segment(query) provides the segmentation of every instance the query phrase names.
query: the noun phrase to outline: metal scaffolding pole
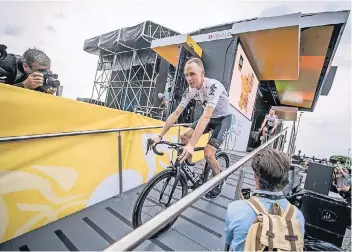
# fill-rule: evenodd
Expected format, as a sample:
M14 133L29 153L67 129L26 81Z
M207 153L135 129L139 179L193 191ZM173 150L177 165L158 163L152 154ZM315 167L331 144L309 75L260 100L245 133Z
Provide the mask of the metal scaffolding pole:
M99 46L99 55L92 92L91 97L91 102L94 98L97 102L102 102L104 106L115 109L132 111L137 107L153 107L155 91L156 81L158 74L159 55L154 52L150 47L152 40L178 35L178 33L167 28L150 21L147 21L141 26L143 30L141 38L144 40L133 45L118 41L115 41L113 46L107 47L110 49L101 48L105 46ZM120 36L123 31L118 31Z

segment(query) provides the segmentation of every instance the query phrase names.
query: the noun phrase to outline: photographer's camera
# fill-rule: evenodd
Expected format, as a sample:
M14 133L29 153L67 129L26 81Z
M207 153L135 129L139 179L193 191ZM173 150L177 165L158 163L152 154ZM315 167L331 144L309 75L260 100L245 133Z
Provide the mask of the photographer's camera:
M38 70L38 72L42 73L44 78L43 85L41 86L36 88L35 90L43 92L47 92L46 91L51 88L53 89L57 89L60 85L60 81L58 79L58 74L53 73L52 71L47 69L42 69L44 70Z

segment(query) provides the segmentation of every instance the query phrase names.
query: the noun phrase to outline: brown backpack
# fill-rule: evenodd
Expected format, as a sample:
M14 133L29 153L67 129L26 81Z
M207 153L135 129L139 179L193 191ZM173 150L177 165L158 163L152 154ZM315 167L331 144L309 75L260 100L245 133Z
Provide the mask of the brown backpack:
M271 251L275 250L278 251L303 251L304 247L304 241L300 223L296 220L296 213L297 209L289 203L284 213L282 213L280 206L275 202L268 213L262 203L255 197L251 197L247 202L253 209L257 216L249 230L246 239L244 250L247 251L262 251L266 250Z

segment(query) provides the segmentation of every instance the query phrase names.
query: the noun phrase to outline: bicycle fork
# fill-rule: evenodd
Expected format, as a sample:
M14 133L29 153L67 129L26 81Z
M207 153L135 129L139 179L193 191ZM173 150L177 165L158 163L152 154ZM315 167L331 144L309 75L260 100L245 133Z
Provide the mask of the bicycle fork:
M176 173L175 180L172 187L169 197L168 201L167 203L163 203L166 207L170 206L170 203L174 192L177 186L180 176L180 169L176 169ZM171 177L168 177L166 183L164 183L161 193L160 194L159 201L160 203L163 197L164 193L164 192L166 188L170 181Z

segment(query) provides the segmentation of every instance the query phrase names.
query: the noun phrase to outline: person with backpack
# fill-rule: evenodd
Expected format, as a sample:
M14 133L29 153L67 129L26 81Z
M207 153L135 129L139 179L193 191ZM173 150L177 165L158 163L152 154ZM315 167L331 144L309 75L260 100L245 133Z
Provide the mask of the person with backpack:
M275 250L290 251L303 251L304 245L304 231L305 220L301 211L290 203L284 196L282 190L287 183L288 172L290 168L290 161L287 155L277 150L270 148L266 148L253 157L252 165L256 187L256 189L248 200L238 200L230 203L227 209L225 221L225 242L229 250L238 251L260 251L267 250L271 251Z

